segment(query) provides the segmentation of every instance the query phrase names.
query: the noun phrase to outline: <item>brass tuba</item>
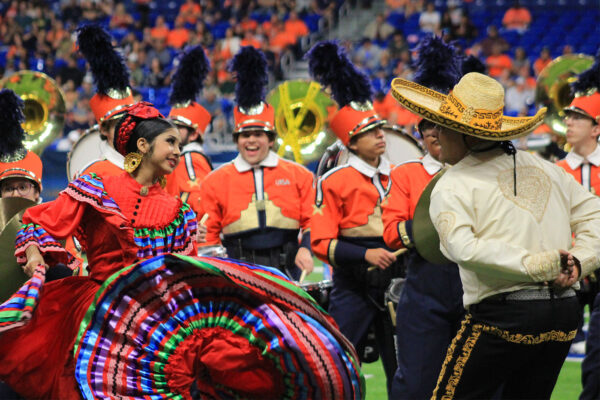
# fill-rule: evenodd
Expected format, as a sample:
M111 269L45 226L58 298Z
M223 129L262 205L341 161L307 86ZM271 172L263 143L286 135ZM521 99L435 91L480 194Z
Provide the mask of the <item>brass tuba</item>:
M293 80L284 82L269 92L267 96L267 102L275 109L275 125L278 136L275 142L274 150L281 156L306 165L311 162L319 160L327 147L336 141L336 137L327 130L328 115L337 110L337 105L321 88L320 84L314 81Z
M540 72L537 82L535 100L537 107L548 107L545 119L545 122L553 132L562 136L566 135L566 125L564 121L565 114L563 108L567 107L573 99L573 95L571 94L569 84L575 80L577 75L586 70L593 64L593 57L583 54L573 54L561 56L553 60Z
M0 88L7 88L13 90L24 102L24 109L25 121L23 125L26 135L23 145L28 149L40 155L43 151L53 140L62 135L66 110L64 94L56 82L46 74L39 72L26 70L17 72L5 78L0 81Z

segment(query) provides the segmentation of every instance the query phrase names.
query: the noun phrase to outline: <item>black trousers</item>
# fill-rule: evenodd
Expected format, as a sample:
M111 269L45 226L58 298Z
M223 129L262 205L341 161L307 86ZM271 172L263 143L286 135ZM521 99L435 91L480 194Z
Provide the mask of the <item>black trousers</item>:
M506 301L484 301L470 307L457 334L450 345L432 399L486 399L499 397L503 399L549 399L582 316L577 298L573 296L568 298L544 300Z

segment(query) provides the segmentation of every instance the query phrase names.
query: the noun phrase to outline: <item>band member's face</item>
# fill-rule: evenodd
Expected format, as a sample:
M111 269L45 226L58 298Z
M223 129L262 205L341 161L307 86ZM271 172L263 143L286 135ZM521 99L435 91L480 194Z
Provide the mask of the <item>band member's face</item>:
M101 135L105 136L108 143L110 147L114 148L114 137L116 126L119 120L119 118L115 118L104 122L100 124L100 131Z
M441 147L440 152L440 157L439 161L453 165L460 161L466 154L468 150L462 136L462 134L443 127L441 127L439 131L439 142Z
M384 131L379 127L377 127L361 134L347 146L352 150L355 151L358 156L366 160L371 160L376 159L384 153L386 148L386 144Z
M1 183L0 190L2 198L15 197L25 198L37 202L39 199L40 193L37 187L34 183L27 179L19 178L12 178L5 180Z
M181 141L181 145L184 146L197 139L198 137L198 132L188 127L177 125L180 135Z
M422 133L423 141L427 151L434 159L439 160L440 156L441 148L439 140L439 129L436 125L430 128L424 129Z
M566 134L566 141L572 146L584 145L588 143L596 142L599 134L600 134L600 128L598 124L594 124L591 118L575 112L567 112L565 119L567 129Z
M181 149L179 132L175 129L169 129L156 137L152 143L150 149L145 158L148 160L146 164L153 169L154 175L163 175L170 174L177 166L180 160Z
M252 131L242 132L238 134L237 144L238 150L243 159L251 165L255 165L261 162L268 156L270 148L273 146L274 142L270 140L266 132L258 130Z

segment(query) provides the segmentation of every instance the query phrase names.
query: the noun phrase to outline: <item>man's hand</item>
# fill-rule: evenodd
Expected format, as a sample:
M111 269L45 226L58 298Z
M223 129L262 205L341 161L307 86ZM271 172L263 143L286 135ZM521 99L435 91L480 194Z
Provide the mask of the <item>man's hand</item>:
M381 269L385 269L391 265L396 259L396 256L392 253L383 248L377 248L375 249L368 249L365 255L365 259L369 264L377 267Z
M37 266L41 264L41 265L45 265L45 262L39 250L36 246L29 246L26 250L27 263L23 268L24 272L30 277L32 277L34 273Z
M206 241L206 237L207 229L205 225L203 225L199 224L198 226L196 238L197 243L205 243Z
M308 249L304 247L300 247L296 255L295 260L295 265L303 271L307 271L305 275L309 275L313 271L314 267L314 261L311 253Z
M579 268L577 267L575 258L568 252L564 250L559 250L561 258L561 271L558 277L553 281L553 285L560 288L569 288L578 281L580 272Z

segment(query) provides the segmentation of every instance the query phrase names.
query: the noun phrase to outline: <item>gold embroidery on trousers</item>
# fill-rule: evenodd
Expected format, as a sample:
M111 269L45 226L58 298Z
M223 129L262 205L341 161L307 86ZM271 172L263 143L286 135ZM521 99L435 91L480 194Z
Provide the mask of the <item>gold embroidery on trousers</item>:
M544 332L536 335L515 333L510 333L509 331L503 330L493 326L482 325L484 333L485 332L501 338L506 341L517 344L534 345L546 342L554 341L555 342L565 342L573 340L576 334L577 330L573 330L569 332L554 330L548 332Z
M449 347L448 346L446 357L443 363L431 400L436 399L437 392L444 376L446 369L448 365L451 361L456 347L456 343L461 339L464 332L471 319L471 315L467 314L461 324L461 327L452 341Z
M453 374L449 379L446 387L446 391L442 398L442 399L447 400L453 399L457 386L460 381L464 368L470 356L473 349L481 334L482 325L478 324L472 325L472 332L466 340L463 346L461 356L457 358L453 368Z

